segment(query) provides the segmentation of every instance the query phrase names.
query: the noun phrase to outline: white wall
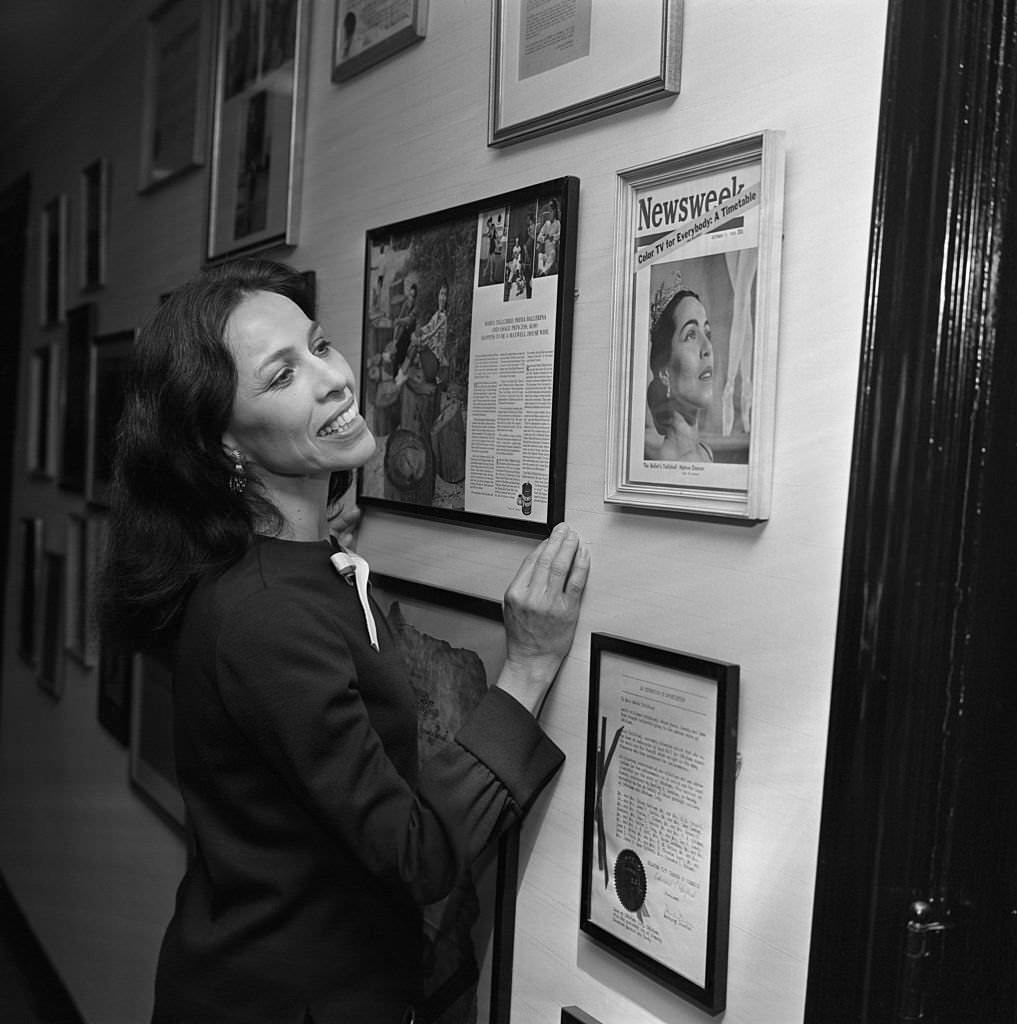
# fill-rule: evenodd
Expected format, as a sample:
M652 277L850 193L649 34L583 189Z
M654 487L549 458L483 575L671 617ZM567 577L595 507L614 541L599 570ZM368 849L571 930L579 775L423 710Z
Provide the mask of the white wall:
M560 1006L575 1002L607 1024L698 1021L703 1015L579 935L578 912L589 633L601 631L740 663L742 679L727 1022L786 1024L802 1017L859 344L886 0L686 0L681 95L503 151L486 148L489 5L469 0L432 0L426 41L340 86L330 83L332 2L315 0L301 238L291 261L318 274L322 320L357 362L365 229L564 174L578 175L581 187L566 515L592 544L594 567L577 639L544 715L549 732L568 754L566 767L526 829L516 939L513 1020L556 1023ZM771 521L752 527L635 513L603 504L616 171L764 129L784 129L787 155L774 484ZM155 957L183 862L182 844L127 787L126 753L96 724L94 677L69 664L65 698L52 705L16 658L16 572L8 580L0 767L0 868L90 1024L134 1024L149 1013ZM57 191L69 192L76 224L77 173L98 155L112 160L114 184L110 284L98 297L101 332L134 326L200 263L206 183L200 172L145 197L136 193L144 12L133 16L34 126L0 148L0 187L31 169L33 184L22 381L30 348L55 334L36 327L38 210ZM370 511L362 526L360 548L378 569L497 598L529 543L503 534L430 524ZM25 415L19 417L10 564L18 566L14 529L21 514L44 514L52 547L62 546L64 516L81 502L24 476ZM69 305L85 299L72 283Z

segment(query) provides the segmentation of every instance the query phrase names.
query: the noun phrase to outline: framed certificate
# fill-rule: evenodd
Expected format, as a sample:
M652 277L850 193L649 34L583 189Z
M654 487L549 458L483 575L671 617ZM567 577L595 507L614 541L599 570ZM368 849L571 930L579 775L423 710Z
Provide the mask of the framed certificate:
M502 145L542 135L678 92L680 80L683 0L627 0L623 3L600 0L572 0L566 3L551 3L546 0L494 0L492 11L491 69L489 116L489 145Z
M725 1009L736 751L739 670L738 666L596 633L591 638L591 686L588 728L580 930L663 984L715 1016Z

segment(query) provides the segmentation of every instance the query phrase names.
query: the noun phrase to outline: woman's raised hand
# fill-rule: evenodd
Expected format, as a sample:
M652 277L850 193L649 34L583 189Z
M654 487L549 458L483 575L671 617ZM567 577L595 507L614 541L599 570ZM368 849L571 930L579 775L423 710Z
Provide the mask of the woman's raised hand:
M536 716L573 641L581 600L590 568L590 551L574 530L563 523L556 526L551 535L527 555L505 593L504 614L507 643L507 658L497 683Z

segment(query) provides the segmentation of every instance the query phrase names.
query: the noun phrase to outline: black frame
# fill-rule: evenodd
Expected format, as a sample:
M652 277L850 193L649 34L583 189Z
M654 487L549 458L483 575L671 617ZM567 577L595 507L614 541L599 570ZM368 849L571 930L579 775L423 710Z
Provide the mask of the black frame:
M102 643L99 649L98 670L97 717L101 725L121 744L127 746L130 740L131 699L134 669L133 653L122 646L112 643Z
M739 666L595 632L591 637L590 687L581 891L580 927L583 932L664 986L713 1015L722 1014L726 1004L726 990L733 830L739 678ZM608 874L601 792L624 727L619 726L609 747L606 720L601 713L601 660L605 653L700 678L716 685L715 716L712 733L714 764L710 805L711 839L708 871L709 887L706 921L704 985L681 974L676 965L662 962L592 920L592 890L594 870ZM635 884L633 891L617 892L623 909L642 917L647 895L654 896L653 877L648 885L640 854L651 856L640 848L624 850L616 859L615 875L616 891L623 887L618 878L618 861L628 852ZM677 765L672 773L676 779L686 774Z
M361 410L379 441L379 452L357 475L357 495L361 505L437 520L546 537L564 516L568 413L579 181L576 177L562 177L367 231L365 250L364 307L361 359ZM479 329L477 303L492 319L484 321L492 347L512 317L493 320L494 311L518 314L530 308L532 325L543 314L554 333L546 504L529 481L513 481L510 494L486 495L486 504L498 511L467 510L456 489L465 483L471 453L465 448L471 395L470 334ZM440 282L450 283L446 333L455 337L445 348L449 363L426 375L420 362L420 379L399 386L394 367L414 359L411 333L423 327L414 314L411 327L402 327L410 318L394 316L396 304L418 288L422 307L436 309ZM505 251L484 261L484 218L504 217L502 241L508 248L509 231L527 243L520 246L519 275L511 278ZM555 200L561 228L552 271L542 275L538 270L537 219ZM423 478L400 485L388 467L395 437ZM435 503L435 480L441 480L445 495L441 506ZM540 278L557 282L552 305L550 286L535 283ZM408 392L416 393L413 413L406 414ZM494 455L488 467L494 481ZM433 388L423 397L418 389ZM427 357L426 345L417 351ZM447 507L460 500L463 507Z
M95 302L86 302L69 310L66 315L66 336L62 390L62 447L58 482L61 489L83 495L85 488L88 454L88 432L90 361L91 346L97 323L97 308Z
M87 499L91 504L106 506L111 478L114 435L123 408L127 371L137 331L132 329L95 336L90 347Z
M41 689L57 700L62 696L64 684L64 644L63 625L64 617L65 557L62 553L44 551L42 557L42 582L41 629L36 680Z
M41 600L43 554L44 520L40 517L27 516L20 519L20 544L21 548L18 653L24 663L34 668L38 663L40 647L40 636L37 618L37 613Z
M132 667L130 707L129 776L132 784L150 806L177 832L183 834L186 826L186 810L175 774L175 753L173 733L173 714L172 671L169 652L163 649L135 653Z
M518 882L519 828L514 826L498 841L496 863L491 864L485 856L478 888L490 886L493 871L494 901L489 1012L486 1024L509 1024L514 943L516 891ZM371 576L372 594L388 616L390 599L432 605L436 608L500 625L502 621L501 604L495 600L450 591L439 587L372 572ZM441 1024L443 1007L429 1006L427 1019ZM488 678L488 686L496 681Z
M107 283L108 253L108 233L110 198L110 162L104 158L98 158L83 168L80 177L80 189L81 227L79 267L80 286L83 291L92 291L102 288Z
M560 1024L601 1024L598 1020L575 1005L562 1008L561 1015Z

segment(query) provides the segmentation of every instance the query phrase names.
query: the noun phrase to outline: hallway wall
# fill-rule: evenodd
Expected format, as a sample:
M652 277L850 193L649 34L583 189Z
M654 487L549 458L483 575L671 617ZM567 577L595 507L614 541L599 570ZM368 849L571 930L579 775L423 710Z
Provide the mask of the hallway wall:
M543 718L569 760L524 831L515 952L513 1021L553 1024L562 1005L578 1004L606 1024L691 1024L703 1015L579 935L578 912L590 631L600 631L741 664L742 679L727 1024L782 1024L802 1019L862 309L886 6L884 0L686 0L681 95L504 150L486 148L490 5L462 0L433 0L425 41L343 84L330 82L334 2L314 0L300 243L289 259L299 268L317 271L321 320L358 365L366 229L568 173L581 179L566 516L592 544L594 567L576 641ZM636 513L603 503L617 171L765 129L785 130L787 153L774 481L771 520L754 526ZM158 946L184 860L183 843L127 785L127 753L96 721L96 675L67 660L65 696L54 704L17 657L18 572L8 578L0 736L0 871L90 1024L132 1024L147 1018ZM125 13L123 25L28 130L0 138L0 188L27 170L33 175L21 392L27 394L28 353L63 333L37 326L40 208L59 191L71 196L71 254L77 253L77 181L83 166L104 155L113 166L109 284L97 294L100 333L134 327L201 264L207 183L201 170L145 196L136 191L147 4ZM531 542L486 531L440 526L370 510L361 526L360 549L377 569L497 598ZM67 517L84 503L26 474L27 408L19 409L9 564L19 566L17 520L31 514L46 518L47 547L62 548ZM68 306L86 300L71 269Z

